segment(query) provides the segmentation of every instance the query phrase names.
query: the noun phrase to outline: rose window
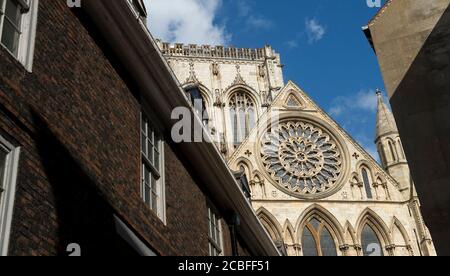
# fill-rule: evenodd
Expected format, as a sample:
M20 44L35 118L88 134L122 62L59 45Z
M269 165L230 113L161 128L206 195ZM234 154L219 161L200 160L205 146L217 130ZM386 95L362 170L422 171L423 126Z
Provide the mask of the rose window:
M274 181L291 192L302 195L313 195L323 193L334 187L342 171L342 162L340 150L336 143L329 134L320 128L309 123L299 122L287 122L281 124L275 129L265 135L262 142L262 150L261 155L263 164Z

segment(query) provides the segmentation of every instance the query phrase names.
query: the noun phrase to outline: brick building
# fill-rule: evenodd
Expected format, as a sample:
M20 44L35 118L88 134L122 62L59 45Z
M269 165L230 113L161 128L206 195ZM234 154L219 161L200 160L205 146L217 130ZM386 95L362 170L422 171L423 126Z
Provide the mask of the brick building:
M80 250L83 255L278 255L277 249L259 221L234 176L214 145L208 142L175 144L171 139L171 128L175 121L170 118L173 108L181 106L193 109L145 26L145 8L136 1L82 0L82 8L69 8L66 0L0 0L0 160L2 179L0 187L0 255L68 255L68 249ZM193 115L193 120L201 120Z

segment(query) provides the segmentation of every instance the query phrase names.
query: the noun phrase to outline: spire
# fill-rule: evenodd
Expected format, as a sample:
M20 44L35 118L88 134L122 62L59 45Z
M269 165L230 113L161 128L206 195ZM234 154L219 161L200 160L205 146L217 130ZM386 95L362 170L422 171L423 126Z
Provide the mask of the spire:
M398 132L397 126L394 118L392 113L389 109L385 103L383 99L382 92L379 90L377 90L378 103L377 114L377 122L376 137L377 139L387 134Z

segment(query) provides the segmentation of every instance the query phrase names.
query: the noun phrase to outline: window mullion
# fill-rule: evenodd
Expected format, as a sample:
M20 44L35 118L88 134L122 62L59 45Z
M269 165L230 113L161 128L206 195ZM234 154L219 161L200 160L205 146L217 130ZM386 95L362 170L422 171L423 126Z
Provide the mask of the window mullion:
M250 133L250 118L248 109L244 109L246 110L245 113L245 122L246 126L245 130L246 134L245 136L247 137Z
M19 34L20 35L22 35L21 24L22 26L22 20L23 16L21 14L20 19L19 25L21 26L16 26L15 22L12 22L11 18L10 20L5 14L4 19L5 20L7 20Z
M3 23L5 15L4 15L3 11L0 11L0 41L3 35ZM6 1L5 2L6 4Z
M321 223L318 228L317 232L315 234L317 235L317 239L316 241L318 249L319 255L319 256L323 256L323 254L321 244L321 234L323 230L324 226L323 223Z
M316 248L318 256L322 256L322 251L320 245L320 233L310 224L308 224L309 231L310 231L316 244ZM319 227L320 229L320 226Z
M143 155L142 158L144 163L147 165L151 172L152 173L155 175L155 179L158 180L161 178L161 174L158 170L152 163L148 158L148 157Z

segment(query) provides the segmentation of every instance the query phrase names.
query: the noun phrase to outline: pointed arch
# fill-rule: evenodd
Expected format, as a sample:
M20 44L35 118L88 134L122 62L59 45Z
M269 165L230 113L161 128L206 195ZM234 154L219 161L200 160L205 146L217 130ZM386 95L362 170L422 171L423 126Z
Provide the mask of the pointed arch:
M292 245L296 243L295 240L295 231L290 221L287 219L284 225L283 231L284 235L284 240L286 244L290 244Z
M297 256L298 254L298 249L297 245L295 238L295 231L289 219L288 218L285 222L283 229L284 241L288 256Z
M334 242L334 249L336 250L336 254L339 254L339 250L344 243L343 233L342 228L339 222L328 210L317 204L313 204L305 210L299 218L295 228L297 232L297 239L299 244L303 244L303 246L308 247L302 243L308 242L309 244L312 242L316 242L317 250L317 254L320 255L321 251L326 249L331 250L330 244ZM329 247L324 247L326 243ZM305 252L303 248L303 253L305 256Z
M375 181L374 173L370 165L364 160L359 162L357 166L358 170L358 174L359 174L365 189L367 199L373 199L374 197L374 193L372 189L374 181Z
M227 103L231 100L232 96L237 92L241 91L245 93L249 96L250 96L257 106L261 106L262 104L259 95L256 90L249 86L244 84L238 84L230 87L224 92L225 98Z
M298 235L301 234L301 230L302 230L307 220L311 219L312 217L316 216L326 221L335 233L336 237L340 243L338 244L343 244L343 237L342 233L343 233L342 227L337 219L327 210L319 204L313 204L303 211L296 224L295 228Z
M349 221L346 221L345 225L344 226L344 231L343 233L345 244L344 248L346 248L346 253L345 251L346 256L359 256L360 254L357 244L357 236L356 231L352 225Z
M249 167L250 171L254 170L253 169L253 167L251 161L247 158L243 156L242 156L238 158L232 163L234 163L236 167L237 166L240 164L244 164Z
M226 93L226 109L227 117L226 121L231 131L231 136L233 143L236 148L250 135L250 133L256 126L259 115L259 106L260 106L258 98L255 93L252 92L251 88L242 85L238 85Z
M251 179L256 179L260 181L261 181L265 178L263 178L261 173L257 170L254 170L252 174L253 178Z
M350 245L355 245L357 240L356 236L356 232L354 228L348 220L344 226L344 232L343 232L345 244Z
M240 157L234 162L235 166L232 166L238 171L240 171L242 166L244 167L245 171L245 173L249 181L251 181L252 173L253 169L252 162L248 159L245 157Z
M305 106L304 101L301 100L298 96L296 91L291 89L292 90L289 90L286 97L285 96L285 101L284 106L288 109L304 109Z
M380 243L381 248L383 255L388 255L386 247L392 244L390 236L390 231L382 219L382 218L377 215L374 211L367 207L361 214L357 222L357 235L359 244L364 247L363 235L363 231L366 229L372 230L375 234ZM363 248L363 252L368 249Z
M362 184L362 181L360 177L360 174L359 174L355 172L350 175L350 185L353 186L358 186L361 182Z
M388 146L392 159L393 162L397 162L398 160L398 156L396 148L396 144L394 140L390 139L388 139Z
M282 230L280 225L277 220L268 210L263 207L262 207L257 211L257 215L263 225L274 242L278 242L283 241L282 234Z
M406 156L404 151L402 142L400 136L399 135L396 139L395 138L396 142L398 150L400 156L398 157L401 159L406 159Z
M358 162L356 166L359 173L360 172L361 168L366 168L369 172L371 179L374 179L375 173L373 168L369 162L365 160L362 160Z
M377 148L381 161L381 165L384 167L386 167L388 162L387 159L386 154L385 147L382 141L383 140L379 140L379 142L377 144Z
M206 103L208 107L208 109L213 102L213 96L211 92L206 86L201 83L189 82L182 84L183 91L184 90L189 87L194 86L198 87L200 91L202 97Z
M391 235L391 239L394 245L397 247L401 248L406 249L408 255L412 255L412 249L411 245L412 243L408 234L406 230L403 225L398 218L394 216L391 225L390 229Z

